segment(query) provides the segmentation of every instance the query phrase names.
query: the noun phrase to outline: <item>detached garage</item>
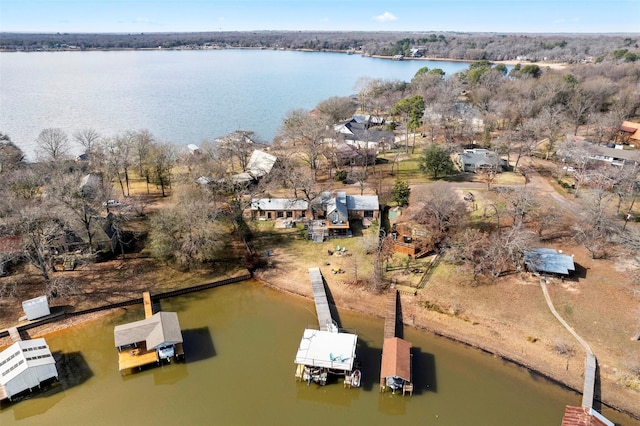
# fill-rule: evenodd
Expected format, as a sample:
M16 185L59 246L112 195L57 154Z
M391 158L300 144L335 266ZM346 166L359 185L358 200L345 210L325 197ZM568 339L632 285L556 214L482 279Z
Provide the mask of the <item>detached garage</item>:
M39 387L41 383L47 380L58 377L55 361L44 338L38 338L32 340L18 341L0 353L0 391L1 399L7 398L10 399L15 395L27 390Z

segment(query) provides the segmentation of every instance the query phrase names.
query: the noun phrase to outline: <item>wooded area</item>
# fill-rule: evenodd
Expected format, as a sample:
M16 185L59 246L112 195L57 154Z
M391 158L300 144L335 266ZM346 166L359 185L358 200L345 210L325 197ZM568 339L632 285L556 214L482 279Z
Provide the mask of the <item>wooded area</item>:
M295 31L255 31L249 32L162 33L118 34L86 34L66 33L46 34L0 33L0 49L9 51L131 49L267 48L272 49L303 49L315 51L352 51L368 55L392 56L397 55L412 56L411 49L417 46L421 49L420 57L462 60L484 60L496 61L520 59L533 62L544 61L570 63L585 61L601 61L612 55L619 59L635 62L638 58L638 34L537 34L437 32L317 32Z

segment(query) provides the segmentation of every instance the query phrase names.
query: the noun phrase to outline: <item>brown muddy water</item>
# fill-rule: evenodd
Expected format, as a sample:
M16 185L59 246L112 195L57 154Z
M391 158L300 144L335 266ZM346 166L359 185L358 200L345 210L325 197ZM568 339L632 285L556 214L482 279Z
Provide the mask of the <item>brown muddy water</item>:
M580 405L581 396L549 382L525 370L474 349L405 326L404 338L412 342L415 391L412 397L388 392L380 395L378 386L383 332L383 320L342 311L338 313L341 325L359 334L357 357L362 364L363 386L358 389L345 389L337 379L323 387L294 380L295 366L293 362L304 327L317 323L313 301L283 294L251 281L161 301L162 310L177 311L183 331L186 360L124 376L119 373L113 335L114 325L144 318L143 307L139 305L89 324L51 335L47 340L57 359L60 380L45 390L13 403L3 403L0 413L0 425L112 425L116 424L253 425L387 425L391 422L400 424L465 425L560 425L565 404ZM636 425L640 423L606 408L604 414L620 425Z

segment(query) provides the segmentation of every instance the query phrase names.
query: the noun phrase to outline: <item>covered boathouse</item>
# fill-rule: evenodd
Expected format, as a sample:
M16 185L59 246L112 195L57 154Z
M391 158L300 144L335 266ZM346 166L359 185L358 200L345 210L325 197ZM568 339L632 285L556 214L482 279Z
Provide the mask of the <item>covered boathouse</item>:
M18 341L16 342L0 353L0 400L5 399L11 400L13 396L25 391L40 387L41 383L54 378L58 379L58 374L55 361L49 348L44 338L37 338L37 339Z
M359 369L354 370L355 354L357 343L357 335L340 331L337 323L332 319L327 297L324 286L324 280L319 268L309 268L309 272L318 319L319 329L305 328L295 359L296 369L295 377L310 384L312 381L321 385L325 385L329 374L344 375L344 386L359 387L361 382L361 373Z
M294 361L298 366L296 376L309 383L312 381L322 385L326 384L329 373L349 377L352 373L354 365L357 340L356 334L310 329L305 329Z
M142 320L116 326L114 330L115 345L118 351L119 367L120 372L154 363L159 363L163 360L169 361L173 358L180 358L184 356L183 345L183 339L177 314L173 312L158 312Z

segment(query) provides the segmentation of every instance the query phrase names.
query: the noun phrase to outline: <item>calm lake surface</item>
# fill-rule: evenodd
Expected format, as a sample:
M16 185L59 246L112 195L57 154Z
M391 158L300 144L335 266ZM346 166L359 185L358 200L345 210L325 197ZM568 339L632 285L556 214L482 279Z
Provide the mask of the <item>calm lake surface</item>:
M363 364L363 388L347 390L337 381L323 387L297 382L294 378L294 358L304 327L317 323L313 301L280 293L250 281L162 301L162 310L178 311L185 341L186 362L162 366L123 377L119 373L113 335L114 325L144 318L141 305L84 326L61 332L47 339L58 360L61 383L42 393L12 404L4 404L0 413L1 426L53 424L88 425L138 424L239 425L352 425L425 424L456 425L559 425L566 404L580 405L581 396L532 375L526 371L476 350L405 327L404 337L415 345L413 367L416 391L412 397L379 392L378 386L384 321L339 311L342 326L358 332L360 342L355 354ZM606 415L623 425L638 424L623 416L605 410Z
M277 132L282 120L289 111L297 108L312 109L318 102L333 96L348 96L357 92L355 85L361 77L409 81L420 67L442 68L448 76L469 67L467 63L430 61L394 61L335 53L314 53L266 50L208 50L204 51L133 51L0 53L0 131L6 133L33 159L35 139L43 128L61 128L71 136L76 130L93 128L103 135L110 136L130 130L148 129L160 140L182 145L199 144L239 129L252 130L262 139L270 142Z

